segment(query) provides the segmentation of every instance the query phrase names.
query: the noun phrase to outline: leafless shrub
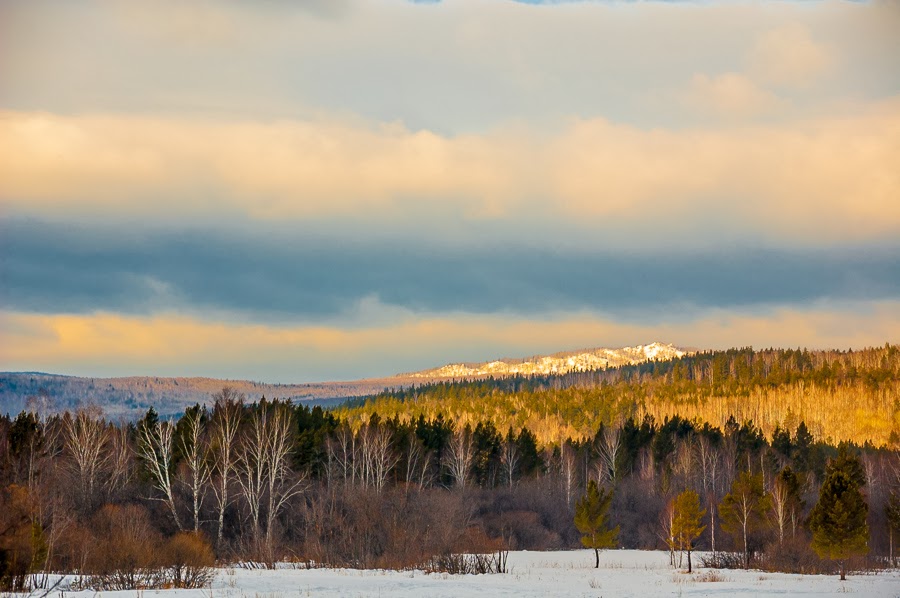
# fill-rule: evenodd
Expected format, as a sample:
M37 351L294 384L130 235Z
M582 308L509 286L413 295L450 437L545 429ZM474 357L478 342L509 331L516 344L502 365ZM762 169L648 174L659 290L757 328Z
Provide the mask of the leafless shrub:
M199 588L208 586L214 576L215 559L211 546L200 533L192 532L180 532L168 540L166 544L164 560L169 570L172 585L177 588Z
M166 576L160 565L159 559L161 542L160 537L151 524L146 510L136 505L119 506L115 505L104 505L93 519L96 549L87 556L86 569L88 576L82 585L97 590L125 590L163 587L166 582Z
M739 569L744 568L745 564L744 557L741 553L729 552L715 552L700 556L700 565L705 568L720 569Z
M500 552L489 554L448 554L433 556L419 567L429 573L439 572L453 574L464 574L469 575L506 573L506 567L505 552Z

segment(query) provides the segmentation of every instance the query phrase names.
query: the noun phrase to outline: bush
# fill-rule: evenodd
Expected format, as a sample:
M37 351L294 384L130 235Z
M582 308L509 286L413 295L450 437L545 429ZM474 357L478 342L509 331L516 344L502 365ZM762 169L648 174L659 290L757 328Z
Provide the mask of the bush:
M745 566L745 559L743 554L732 552L715 552L701 555L700 562L701 566L706 568L721 569L743 569Z
M33 520L29 493L26 487L11 485L0 492L0 504L4 505L0 512L0 591L28 591L28 575L41 567L46 559L47 551L42 528L38 522Z
M177 588L198 588L208 586L214 576L214 570L215 558L210 544L200 533L192 532L180 532L168 540L164 552L164 564L169 568L172 585Z
M814 551L805 537L788 538L781 544L775 542L768 545L758 559L760 568L768 571L777 572L809 574L829 574L834 572L835 568L833 564L820 558Z
M166 580L160 566L159 558L161 542L158 532L152 528L146 509L136 505L105 505L94 518L95 550L87 556L87 572L89 576L84 585L97 590L124 590L157 588L165 586Z

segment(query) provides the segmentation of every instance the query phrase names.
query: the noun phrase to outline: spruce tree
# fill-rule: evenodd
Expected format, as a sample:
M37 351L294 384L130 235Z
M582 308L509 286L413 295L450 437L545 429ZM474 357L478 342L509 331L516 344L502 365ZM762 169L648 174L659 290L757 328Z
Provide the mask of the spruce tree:
M582 535L581 542L585 547L594 549L595 555L595 568L599 568L599 549L614 548L620 527L609 529L609 510L612 498L612 493L598 487L595 481L591 480L588 485L586 493L576 502L574 522L577 529Z
M860 489L860 465L857 458L849 455L845 447L841 447L838 457L828 465L824 482L820 491L819 500L810 514L809 526L813 534L812 545L819 557L838 561L840 566L840 580L846 580L846 559L855 555L862 555L868 552L868 531L867 520L868 506Z

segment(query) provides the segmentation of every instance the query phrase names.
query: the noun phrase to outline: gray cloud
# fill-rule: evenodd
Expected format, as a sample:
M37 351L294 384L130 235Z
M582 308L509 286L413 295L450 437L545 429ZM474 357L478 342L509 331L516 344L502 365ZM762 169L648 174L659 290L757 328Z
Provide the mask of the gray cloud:
M168 310L239 313L245 318L263 321L305 321L342 318L373 297L383 304L417 312L505 313L531 315L563 310L593 310L628 317L635 313L648 320L661 310L805 305L818 301L884 300L900 298L900 254L897 247L864 247L808 251L764 248L646 254L606 251L553 250L506 243L502 247L483 244L450 250L414 240L350 240L352 235L308 236L300 232L226 231L221 229L139 230L113 226L64 224L21 218L0 220L0 233L4 237L0 267L0 298L5 309L41 313L112 311L141 314Z

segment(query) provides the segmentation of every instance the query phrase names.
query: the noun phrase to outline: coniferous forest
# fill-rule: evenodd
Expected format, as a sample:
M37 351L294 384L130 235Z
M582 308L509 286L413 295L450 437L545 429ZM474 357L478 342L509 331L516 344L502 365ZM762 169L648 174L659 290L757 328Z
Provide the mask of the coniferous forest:
M857 352L746 349L698 354L668 361L557 376L454 382L389 392L330 411L273 399L251 403L228 387L176 418L163 421L152 408L139 421L110 421L92 405L61 413L46 413L36 401L28 411L0 418L0 478L3 508L0 512L0 579L5 589L23 589L34 573L76 572L86 587L113 589L162 586L190 587L207 582L212 564L240 562L262 567L286 560L312 566L449 569L471 566L454 559L463 554L494 555L484 567L500 569L507 549L620 548L669 549L672 560L701 549L705 565L844 574L890 565L900 536L899 349L889 346Z

